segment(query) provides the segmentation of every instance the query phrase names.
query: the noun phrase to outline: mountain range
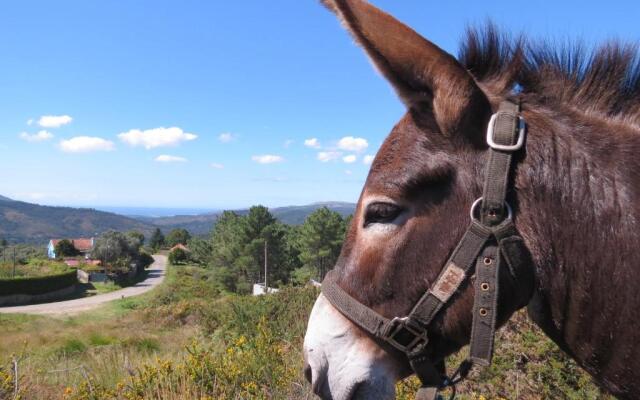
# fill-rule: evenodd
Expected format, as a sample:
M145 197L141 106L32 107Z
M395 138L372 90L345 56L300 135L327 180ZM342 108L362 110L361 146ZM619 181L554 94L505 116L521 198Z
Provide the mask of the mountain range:
M110 229L123 231L136 230L148 235L155 229L154 225L128 217L116 214L99 211L94 209L45 206L15 200L0 196L0 236L12 243L20 242L43 244L54 238L92 237Z
M192 234L197 235L201 235L209 233L216 221L220 213L206 213L208 214L188 215L182 215L166 217L134 217L142 221L159 227L164 231L168 231L175 228L183 228L188 230ZM308 205L300 206L291 206L271 208L270 211L276 219L283 223L293 225L302 224L308 215L320 208L325 207L331 210L339 213L343 216L351 215L355 210L355 204L344 202L319 202ZM245 215L250 210L246 209L234 210L238 215Z
M93 237L109 230L127 231L134 230L144 233L147 237L158 227L165 233L176 228L185 228L193 235L209 234L220 213L163 217L127 216L88 208L56 207L39 205L10 199L0 195L0 237L12 243L25 243L44 244L53 238ZM356 204L340 202L322 202L303 206L278 207L269 209L277 219L286 224L301 224L309 214L322 207L326 207L345 216L352 214ZM248 209L234 210L241 215L247 214Z

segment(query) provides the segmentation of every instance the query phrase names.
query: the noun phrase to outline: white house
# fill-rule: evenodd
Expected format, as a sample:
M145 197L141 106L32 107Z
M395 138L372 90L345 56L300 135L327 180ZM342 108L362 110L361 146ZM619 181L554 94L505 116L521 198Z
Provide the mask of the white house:
M94 238L80 238L76 239L68 239L73 245L78 252L87 259L90 259L90 254L93 249L94 245ZM52 259L56 258L55 250L55 246L63 239L53 239L49 241L47 251L48 257Z

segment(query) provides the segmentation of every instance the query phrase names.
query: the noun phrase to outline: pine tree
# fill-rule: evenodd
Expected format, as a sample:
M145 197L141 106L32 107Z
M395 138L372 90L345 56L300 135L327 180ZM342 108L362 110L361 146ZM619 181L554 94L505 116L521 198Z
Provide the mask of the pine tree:
M339 256L346 231L346 222L339 213L332 211L325 207L323 207L310 214L300 228L298 240L298 246L300 253L300 258L305 267L314 271L314 279L322 280L328 271L333 267Z
M149 240L149 246L152 248L154 252L159 250L160 248L164 246L165 242L165 239L163 234L159 228L156 228Z

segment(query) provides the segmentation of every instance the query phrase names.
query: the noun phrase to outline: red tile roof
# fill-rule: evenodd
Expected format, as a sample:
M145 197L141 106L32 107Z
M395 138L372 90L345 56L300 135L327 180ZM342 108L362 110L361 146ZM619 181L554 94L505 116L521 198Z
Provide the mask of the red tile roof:
M75 248L80 252L88 252L92 250L93 246L93 238L80 238L76 239L66 239L71 241ZM51 239L52 243L54 247L63 239Z
M170 251L172 251L179 248L185 251L190 252L189 248L182 244L177 244L177 245L171 248Z

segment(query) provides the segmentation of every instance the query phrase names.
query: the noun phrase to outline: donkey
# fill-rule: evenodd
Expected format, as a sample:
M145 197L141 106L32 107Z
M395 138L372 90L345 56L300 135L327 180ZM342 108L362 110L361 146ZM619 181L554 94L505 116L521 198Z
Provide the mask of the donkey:
M531 319L587 372L602 389L622 399L640 399L640 221L640 68L635 48L612 42L590 53L555 50L546 45L533 45L522 39L512 40L490 27L483 31L470 30L458 60L401 23L363 0L323 0L324 5L334 12L404 102L408 110L383 143L373 162L335 270L337 285L361 304L388 318L407 315L421 296L431 287L469 224L469 210L474 200L481 196L488 149L484 136L491 116L505 99L519 104L527 127L526 144L513 167L507 200L513 209L513 220L529 252L534 285L524 302L517 300L522 293L508 284L499 290L497 325L504 324L516 310L526 305ZM395 397L395 382L413 373L405 355L368 334L320 294L312 310L304 343L305 371L315 393L324 399L390 399ZM428 329L427 356L436 364L470 342L474 296L473 283L462 284ZM500 270L500 283L507 279Z

